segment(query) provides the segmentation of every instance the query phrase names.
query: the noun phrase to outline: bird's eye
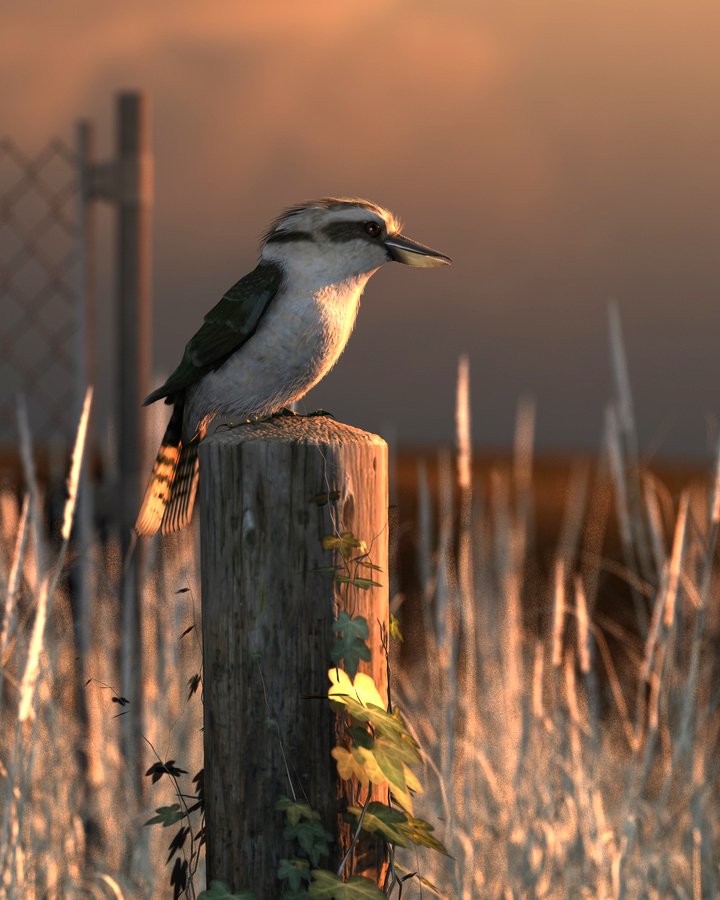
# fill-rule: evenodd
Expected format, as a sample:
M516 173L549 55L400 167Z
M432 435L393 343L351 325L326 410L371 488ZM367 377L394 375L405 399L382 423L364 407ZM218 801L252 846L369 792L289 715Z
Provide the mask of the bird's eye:
M365 224L365 232L372 237L377 237L381 232L381 227L378 223L374 221L370 221Z

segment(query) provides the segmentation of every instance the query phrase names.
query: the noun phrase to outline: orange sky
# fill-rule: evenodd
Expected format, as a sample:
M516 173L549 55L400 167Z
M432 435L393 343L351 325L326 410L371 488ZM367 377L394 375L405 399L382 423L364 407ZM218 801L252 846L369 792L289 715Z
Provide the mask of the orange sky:
M717 250L720 221L720 5L714 0L609 0L591 5L571 0L352 0L317 2L131 2L3 0L0 34L1 127L31 151L53 132L72 136L72 122L82 114L96 119L103 153L112 146L112 95L117 88L140 87L152 95L157 169L155 367L172 368L185 342L217 297L254 263L257 237L280 208L310 196L363 194L401 214L409 234L455 257L451 270L416 271L388 266L369 283L356 332L339 367L308 400L355 424L379 431L392 427L404 441L434 442L452 432L452 386L458 352L471 354L475 437L484 446L510 442L515 403L523 393L537 396L540 446L597 446L609 387L605 313L608 297L619 301L645 448L658 441L661 453L704 453L706 414L720 412L720 264ZM101 312L102 337L109 343L110 324Z

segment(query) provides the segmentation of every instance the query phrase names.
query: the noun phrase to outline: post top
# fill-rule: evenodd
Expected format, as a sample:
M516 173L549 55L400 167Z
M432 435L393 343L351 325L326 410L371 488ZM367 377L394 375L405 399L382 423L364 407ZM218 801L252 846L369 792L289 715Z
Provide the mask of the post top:
M366 445L385 446L385 441L377 435L337 421L327 416L305 416L300 415L279 417L255 423L234 425L220 424L215 432L208 436L202 443L225 446L251 442L299 443L325 445Z

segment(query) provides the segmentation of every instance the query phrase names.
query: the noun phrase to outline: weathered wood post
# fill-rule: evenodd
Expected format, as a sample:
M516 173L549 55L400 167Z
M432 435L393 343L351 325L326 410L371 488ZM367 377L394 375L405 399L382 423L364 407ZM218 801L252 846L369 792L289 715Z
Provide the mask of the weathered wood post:
M201 546L204 670L205 801L208 881L218 878L236 889L251 888L260 899L278 896L277 867L292 849L283 839L284 817L273 808L280 795L291 796L288 772L298 794L320 813L325 827L337 835L344 804L331 749L336 743L337 717L326 702L333 622L343 600L332 573L317 571L333 563L333 555L322 547L322 535L350 530L371 548L370 560L382 567L381 588L353 591L354 615L364 615L370 626L371 661L360 668L373 676L382 696L387 696L387 672L379 627L388 622L387 553L387 446L381 438L323 417L296 417L220 430L204 441L200 448ZM321 507L312 498L337 491L339 498Z

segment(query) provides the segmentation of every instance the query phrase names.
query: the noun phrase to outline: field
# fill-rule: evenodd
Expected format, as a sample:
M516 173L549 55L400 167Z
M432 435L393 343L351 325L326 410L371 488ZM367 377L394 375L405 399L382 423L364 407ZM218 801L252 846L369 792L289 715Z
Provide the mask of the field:
M513 456L470 460L466 372L460 367L457 450L391 455L391 595L405 638L393 651L391 688L425 752L425 794L417 799L416 812L431 821L452 856L405 852L404 866L430 880L450 898L715 897L720 891L720 774L718 755L718 570L716 547L720 505L717 473L687 470L647 471L640 463L621 378L617 404L608 415L607 440L596 459L534 460L532 406L520 406ZM69 586L73 570L72 546L61 539L63 512L33 481L29 449L23 454L30 501L8 483L0 496L0 583L4 605L0 652L0 798L0 889L8 898L113 897L136 898L173 896L165 861L172 830L143 826L157 808L174 800L167 787L137 776L160 759L171 759L192 775L201 768L201 700L187 685L202 668L197 636L199 601L196 535L191 531L154 546L148 567L143 616L143 676L147 691L140 760L120 682L123 653L115 597L122 563L112 534L97 535L91 546L91 611L84 634L74 633ZM406 883L402 897L432 896L414 881ZM79 665L77 645L89 647L84 671ZM203 888L201 865L194 887Z

